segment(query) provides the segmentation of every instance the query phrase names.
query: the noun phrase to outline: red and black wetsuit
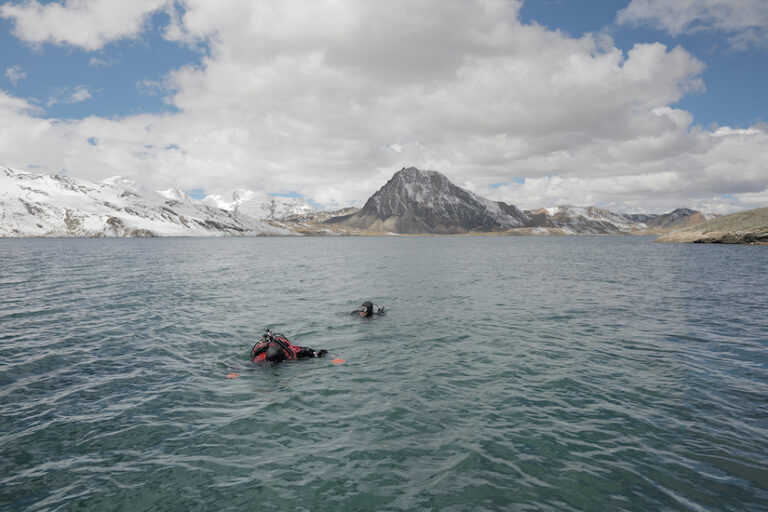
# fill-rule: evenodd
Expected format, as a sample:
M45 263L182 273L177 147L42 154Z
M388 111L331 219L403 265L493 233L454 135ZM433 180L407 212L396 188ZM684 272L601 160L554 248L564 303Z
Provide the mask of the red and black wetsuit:
M279 362L285 360L293 360L310 357L322 357L328 352L325 350L318 351L308 347L302 347L294 345L282 334L268 332L263 336L261 341L254 346L251 352L250 357L251 362Z

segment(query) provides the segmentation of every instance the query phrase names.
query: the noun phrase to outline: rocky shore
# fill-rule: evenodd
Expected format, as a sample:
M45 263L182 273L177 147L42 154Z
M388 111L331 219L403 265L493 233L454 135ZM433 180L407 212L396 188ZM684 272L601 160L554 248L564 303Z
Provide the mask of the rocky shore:
M768 245L768 208L758 208L721 217L704 222L683 230L675 231L660 236L656 241L666 243L703 243L736 244Z
M675 232L666 234L658 238L656 242L675 243L708 243L731 244L755 244L768 245L768 228L763 230L743 231L722 231L700 232Z

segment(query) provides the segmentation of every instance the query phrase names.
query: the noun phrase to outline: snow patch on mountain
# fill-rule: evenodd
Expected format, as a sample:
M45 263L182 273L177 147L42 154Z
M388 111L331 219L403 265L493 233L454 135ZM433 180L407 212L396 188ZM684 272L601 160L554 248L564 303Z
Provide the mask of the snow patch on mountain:
M546 219L542 224L554 227L572 230L581 233L601 234L610 233L637 232L648 228L646 224L627 215L619 214L594 206L585 207L566 205L561 205L532 211L535 213L542 213L546 214Z

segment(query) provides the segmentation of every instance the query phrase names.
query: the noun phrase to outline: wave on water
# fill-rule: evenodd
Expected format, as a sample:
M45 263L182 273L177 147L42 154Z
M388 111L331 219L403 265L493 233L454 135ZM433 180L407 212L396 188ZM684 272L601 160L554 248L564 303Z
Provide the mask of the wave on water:
M509 238L499 237L350 238L346 239L7 240L0 247L0 510L471 510L764 510L768 499L768 315L768 253L761 247L665 246L640 237ZM248 363L248 352L266 327L285 333L294 344L328 349L330 357L262 367ZM369 321L349 314L365 299L387 306L387 314Z

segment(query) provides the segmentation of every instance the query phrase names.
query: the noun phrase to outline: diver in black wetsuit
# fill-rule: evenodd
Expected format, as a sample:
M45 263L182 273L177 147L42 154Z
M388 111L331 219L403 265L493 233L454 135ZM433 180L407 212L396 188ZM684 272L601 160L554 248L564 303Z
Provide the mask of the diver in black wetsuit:
M384 307L378 305L374 305L371 301L366 301L357 310L352 312L352 314L357 314L361 317L367 317L369 318L376 314L382 315L384 312Z
M327 353L326 349L317 350L307 347L302 347L292 344L284 335L277 333L272 333L268 328L261 339L253 348L250 355L251 362L266 362L274 364L278 363L284 360L294 360L304 358L315 358L324 357Z

